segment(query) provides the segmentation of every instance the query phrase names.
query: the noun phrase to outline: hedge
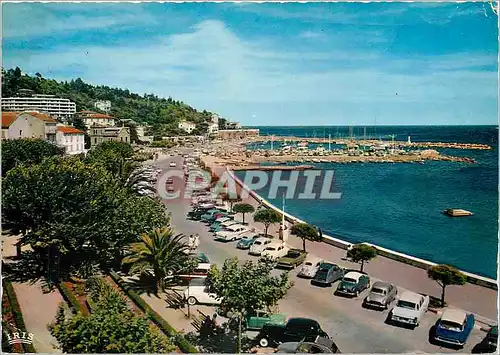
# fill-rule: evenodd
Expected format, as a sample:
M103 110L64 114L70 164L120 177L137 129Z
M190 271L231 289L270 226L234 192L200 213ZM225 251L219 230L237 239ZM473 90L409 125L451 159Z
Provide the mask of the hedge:
M116 283L127 295L148 317L152 321L166 334L174 338L176 344L180 349L184 353L199 353L198 349L186 340L183 335L179 333L160 315L156 312L134 291L128 288L124 283L120 276L111 270L109 273L111 277Z
M15 320L16 326L19 329L23 329L28 331L24 322L19 303L15 292L12 285L9 281L3 280L3 289L5 290L9 303L10 307ZM26 344L22 343L25 353L36 353L36 350L33 344Z
M83 307L82 306L78 301L73 293L64 282L58 282L57 285L63 297L69 304L74 314L81 313L84 315L89 315L89 313L87 309Z

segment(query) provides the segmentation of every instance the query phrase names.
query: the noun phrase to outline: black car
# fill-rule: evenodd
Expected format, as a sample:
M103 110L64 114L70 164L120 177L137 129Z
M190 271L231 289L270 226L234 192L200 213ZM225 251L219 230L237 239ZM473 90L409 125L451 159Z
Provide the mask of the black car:
M328 334L322 330L318 322L315 320L307 318L290 318L286 324L265 324L256 339L261 347L276 346L283 343L290 342L301 342L305 337L317 336L329 338Z
M311 284L321 286L330 286L338 280L342 279L345 273L345 270L335 264L325 262L321 263L319 269L312 280L311 279Z

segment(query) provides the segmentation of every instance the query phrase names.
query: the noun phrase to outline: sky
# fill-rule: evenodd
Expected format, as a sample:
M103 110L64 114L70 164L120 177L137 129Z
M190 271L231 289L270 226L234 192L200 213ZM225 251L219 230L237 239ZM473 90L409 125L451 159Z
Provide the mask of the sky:
M246 125L385 125L498 124L498 19L488 3L135 3L4 3L2 7L3 67L7 69L18 66L27 74L41 73L44 77L62 80L81 78L88 83L128 89L139 94L150 93L183 101L200 110L205 109Z

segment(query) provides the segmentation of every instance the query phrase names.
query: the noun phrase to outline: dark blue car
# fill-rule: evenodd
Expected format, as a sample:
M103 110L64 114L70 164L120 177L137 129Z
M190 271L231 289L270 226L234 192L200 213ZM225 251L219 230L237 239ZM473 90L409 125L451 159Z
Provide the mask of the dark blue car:
M435 328L434 340L438 342L461 348L465 345L470 334L475 324L475 320L474 316L461 310L448 308L443 313L441 317L436 323Z

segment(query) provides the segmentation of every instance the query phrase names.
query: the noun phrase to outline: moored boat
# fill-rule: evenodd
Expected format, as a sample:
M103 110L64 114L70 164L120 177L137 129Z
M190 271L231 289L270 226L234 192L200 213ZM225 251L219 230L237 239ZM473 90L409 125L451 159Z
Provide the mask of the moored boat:
M443 211L443 213L451 217L456 217L471 216L474 214L471 212L463 209L459 209L451 208Z

